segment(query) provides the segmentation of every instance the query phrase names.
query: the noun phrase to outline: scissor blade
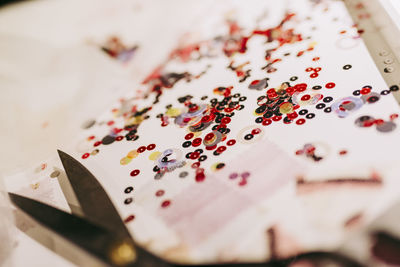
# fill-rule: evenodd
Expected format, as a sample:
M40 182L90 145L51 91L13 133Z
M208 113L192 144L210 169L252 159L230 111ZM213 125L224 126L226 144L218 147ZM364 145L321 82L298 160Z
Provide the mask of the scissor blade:
M93 174L79 162L69 155L62 151L58 150L59 156L64 167L65 171L83 212L85 217L92 222L101 226L113 233L117 237L124 240L130 240L130 243L135 245L133 240L124 224L115 207L105 191ZM137 258L136 262L137 266L157 266L161 267L166 266L172 266L167 262L148 252L139 246L135 246Z
M115 207L105 191L93 174L79 162L69 155L59 150L58 153L67 175L69 181L81 206L84 216L93 222L100 225L105 228L118 234L123 237L131 237Z
M84 219L32 199L27 198L13 193L9 193L11 201L20 209L29 215L39 223L48 229L67 240L74 245L82 249L87 253L108 265L119 266L132 266L136 258L133 245L130 240L121 240L114 236L114 234ZM115 261L115 252L121 244L131 247L133 252L130 258L121 264Z

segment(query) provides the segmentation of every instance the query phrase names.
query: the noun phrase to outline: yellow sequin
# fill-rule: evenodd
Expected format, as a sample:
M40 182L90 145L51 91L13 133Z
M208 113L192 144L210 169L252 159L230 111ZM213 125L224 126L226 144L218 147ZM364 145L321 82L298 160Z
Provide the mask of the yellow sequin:
M292 112L293 110L293 105L291 103L287 102L286 103L282 103L280 106L279 111L280 109L280 113L284 114L288 114Z
M121 165L125 165L131 162L132 159L127 157L125 157L121 159L120 162Z
M149 160L153 160L152 161L156 160L161 153L162 152L156 151L152 153L151 153L149 157Z
M181 114L181 109L177 108L169 108L166 113L166 115L172 117L176 117Z
M138 150L133 150L131 151L127 154L127 155L128 158L133 159L135 158L140 154L136 151Z

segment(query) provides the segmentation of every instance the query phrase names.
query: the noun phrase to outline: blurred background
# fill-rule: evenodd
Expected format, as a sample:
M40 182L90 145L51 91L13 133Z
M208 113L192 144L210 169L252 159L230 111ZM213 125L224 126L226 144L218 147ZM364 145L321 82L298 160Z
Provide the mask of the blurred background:
M124 0L108 1L80 0L64 1L37 0L39 1L20 1L0 7L0 77L1 139L0 144L3 149L0 171L9 173L33 164L50 155L61 141L65 144L71 137L97 114L127 91L137 89L140 80L165 58L185 29L194 22L197 14L208 7L207 1L196 2L188 1L128 1Z
M27 169L33 169L55 154L57 148L67 146L81 129L88 127L101 112L128 92L135 92L146 75L166 58L182 34L198 19L198 15L210 6L211 1L172 1L82 0L37 0L35 1L0 1L0 163L0 191L4 187L2 179L6 177L15 176ZM2 191L0 198L0 266L26 266L27 261L32 266L48 266L56 262L58 266L73 266L69 263L25 235L16 233L8 199ZM28 223L21 228L28 229L32 226ZM31 183L27 177L24 184Z

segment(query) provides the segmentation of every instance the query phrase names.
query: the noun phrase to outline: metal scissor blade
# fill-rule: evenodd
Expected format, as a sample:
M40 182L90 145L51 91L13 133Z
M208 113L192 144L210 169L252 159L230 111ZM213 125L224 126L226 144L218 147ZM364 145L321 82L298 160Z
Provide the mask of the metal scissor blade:
M59 155L68 179L79 202L85 217L90 221L106 229L114 234L115 238L118 238L122 240L130 240L128 244L134 244L134 242L112 202L103 188L94 176L80 163L72 157L64 152L58 150ZM138 258L136 263L140 266L172 266L167 262L137 246L135 246L136 252Z
M89 255L93 256L108 265L119 266L133 266L136 259L136 254L132 240L122 240L118 238L111 232L84 219L37 201L13 193L9 193L10 198L13 203L23 211L35 219L38 223L51 230L74 245L84 250ZM118 253L121 247L124 247L125 253L122 258ZM126 253L129 249L131 253Z
M80 204L85 217L94 222L109 230L119 234L122 237L130 237L130 235L126 228L117 211L104 189L90 171L83 166L82 164L66 153L58 150L58 153L71 185Z

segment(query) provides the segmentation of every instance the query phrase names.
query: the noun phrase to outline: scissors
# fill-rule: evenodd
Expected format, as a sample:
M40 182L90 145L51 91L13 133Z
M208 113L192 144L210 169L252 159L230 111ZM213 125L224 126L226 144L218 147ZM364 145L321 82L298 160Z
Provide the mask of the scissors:
M68 179L82 209L83 216L68 213L38 201L15 194L8 193L13 204L26 213L39 223L94 259L101 265L123 267L127 266L148 267L180 267L261 267L290 266L295 263L304 260L314 262L334 262L339 266L348 267L352 266L357 267L362 265L347 257L338 253L318 251L305 253L284 259L274 259L267 262L253 263L222 263L194 265L175 263L163 259L143 248L134 241L112 202L103 188L93 174L78 161L66 153L58 150L59 155Z

